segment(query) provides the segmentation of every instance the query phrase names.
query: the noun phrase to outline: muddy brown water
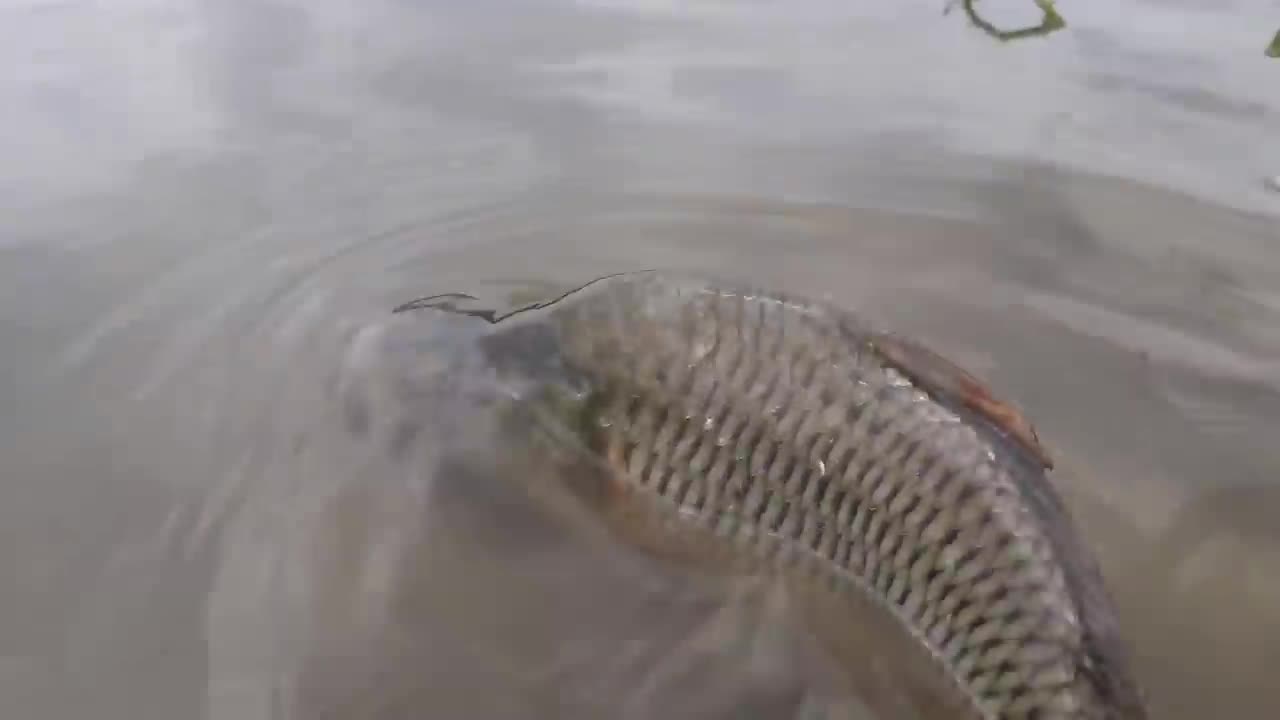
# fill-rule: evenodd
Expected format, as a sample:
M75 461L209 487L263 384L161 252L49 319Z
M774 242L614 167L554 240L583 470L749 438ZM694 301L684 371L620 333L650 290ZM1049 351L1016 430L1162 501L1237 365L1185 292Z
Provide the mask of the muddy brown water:
M1156 718L1269 717L1280 705L1272 674L1280 655L1280 196L1264 182L1280 171L1280 63L1262 55L1278 9L1265 0L1198 5L1170 0L1061 5L1070 28L1049 38L998 46L934 2L435 1L7 1L0 4L0 104L5 109L0 176L0 702L9 718L690 717L808 717L822 664L795 647L767 588L718 589L602 542L586 542L529 509L501 478L539 469L494 451L483 423L395 392L387 373L423 368L403 355L385 358L368 338L395 305L422 294L464 290L498 303L541 296L601 274L650 266L702 270L832 299L930 341L1024 408L1060 462L1055 474L1104 566ZM353 434L343 395L358 389L374 433ZM1018 0L985 0L993 18L1015 22L1035 15ZM442 468L427 461L445 444L478 462ZM440 432L396 435L406 416Z

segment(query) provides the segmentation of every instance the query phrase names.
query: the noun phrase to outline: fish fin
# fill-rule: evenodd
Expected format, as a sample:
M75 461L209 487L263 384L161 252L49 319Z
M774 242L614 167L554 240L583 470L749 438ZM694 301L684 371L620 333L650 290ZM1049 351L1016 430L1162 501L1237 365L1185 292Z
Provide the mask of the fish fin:
M734 547L732 538L711 537L707 529L682 518L672 517L669 510L659 507L653 497L636 497L637 491L620 481L613 485L615 493L606 511L607 522L618 539L648 557L661 563L697 573L708 578L746 577L754 575L759 569L744 559Z
M947 668L901 620L859 588L847 587L842 592L809 584L791 584L790 591L794 615L811 650L816 650L820 657L814 670L816 679L832 684L839 695L852 697L876 718L947 718L977 720L978 710L973 700Z
M901 336L888 333L875 333L867 340L872 349L889 364L927 391L945 396L959 403L968 410L980 416L1026 451L1047 469L1053 468L1053 459L1040 441L1034 428L1027 418L1013 405L996 397L984 383L958 365L925 346Z
M750 574L754 568L744 566L728 539L706 537L706 531L660 505L661 499L628 478L622 447L590 434L585 438L578 434L578 428L563 425L563 416L552 413L532 416L517 416L541 430L532 438L541 452L552 454L552 463L556 468L554 484L534 489L537 501L556 512L562 520L587 524L604 531L614 540L652 561L711 577L738 577ZM577 410L587 417L592 417L592 409Z

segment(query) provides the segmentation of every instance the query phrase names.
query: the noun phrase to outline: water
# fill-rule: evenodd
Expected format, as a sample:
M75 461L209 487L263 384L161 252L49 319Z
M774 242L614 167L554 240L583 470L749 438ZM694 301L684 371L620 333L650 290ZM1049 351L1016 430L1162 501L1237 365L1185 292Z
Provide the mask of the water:
M1280 410L1280 196L1266 182L1280 172L1280 64L1263 56L1280 8L1274 1L1061 3L1070 28L1047 39L996 45L933 0L870 3L607 0L360 2L6 0L0 4L0 154L0 702L29 718L115 718L422 717L664 717L788 713L799 681L756 593L729 605L612 547L575 544L484 474L429 497L419 460L435 440L406 434L395 453L396 420L434 413L384 385L386 370L431 360L381 357L368 335L397 303L428 293L465 290L502 303L619 270L668 265L705 270L834 299L929 340L1024 406L1061 461L1057 476L1108 572L1157 718L1264 717L1280 703L1270 670L1280 659L1280 458L1273 437ZM354 388L371 393L375 443L352 435L342 398ZM1035 20L1029 1L984 0L993 21Z

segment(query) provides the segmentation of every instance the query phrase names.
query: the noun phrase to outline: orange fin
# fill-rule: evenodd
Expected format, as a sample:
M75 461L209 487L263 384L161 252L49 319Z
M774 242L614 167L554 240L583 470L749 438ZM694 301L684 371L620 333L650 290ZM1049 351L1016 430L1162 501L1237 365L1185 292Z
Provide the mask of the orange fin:
M989 388L974 376L943 356L915 342L900 336L879 332L871 337L869 344L885 361L924 389L946 396L960 403L967 409L980 415L1029 453L1047 469L1053 468L1053 460L1039 440L1033 426L1016 407L993 396Z

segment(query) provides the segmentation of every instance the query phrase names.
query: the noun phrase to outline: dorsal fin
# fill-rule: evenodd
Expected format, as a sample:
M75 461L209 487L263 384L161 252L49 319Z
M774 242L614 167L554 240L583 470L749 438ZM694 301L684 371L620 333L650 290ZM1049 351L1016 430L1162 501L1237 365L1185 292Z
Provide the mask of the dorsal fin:
M1039 440L1033 426L1016 407L993 396L988 387L971 374L943 356L909 339L888 333L875 333L868 343L885 361L924 389L950 398L985 419L1048 469L1053 468L1053 460Z

